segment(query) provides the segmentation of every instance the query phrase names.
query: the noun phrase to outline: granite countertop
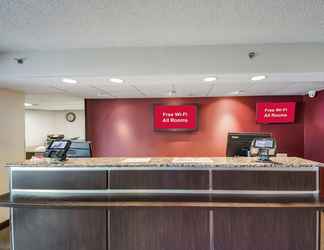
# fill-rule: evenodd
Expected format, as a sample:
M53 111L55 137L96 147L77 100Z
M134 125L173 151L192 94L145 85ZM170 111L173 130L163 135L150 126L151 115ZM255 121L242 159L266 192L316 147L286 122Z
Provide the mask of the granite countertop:
M132 158L128 157L121 158L113 157L107 158L89 158L69 159L64 162L53 162L48 159L34 160L30 160L18 163L8 164L5 166L10 167L65 167L67 168L72 167L92 167L96 168L105 167L168 167L184 167L223 168L302 168L324 167L324 164L296 157L275 157L271 158L272 162L268 163L258 162L257 158L251 157L177 157L173 158L169 157L136 157Z

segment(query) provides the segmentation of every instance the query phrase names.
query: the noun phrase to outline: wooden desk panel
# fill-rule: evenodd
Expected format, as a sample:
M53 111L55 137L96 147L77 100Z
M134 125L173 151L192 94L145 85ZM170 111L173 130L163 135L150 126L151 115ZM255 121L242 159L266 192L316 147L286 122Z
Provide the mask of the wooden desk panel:
M209 190L209 172L206 170L199 171L195 170L189 171L191 170L157 170L127 170L125 171L113 170L110 173L109 181L110 179L110 188L113 189L187 189L185 190L192 189L200 190L204 189Z
M15 189L107 189L107 171L13 171L12 176L12 188Z
M316 230L317 226L316 221L316 210L306 209L275 209L271 208L265 209L242 209L233 208L229 209L217 209L213 210L214 226L214 250L270 250L316 250L317 243Z
M141 208L133 209L121 208L111 209L110 220L110 249L113 250L210 250L209 229L209 212L207 209L177 208Z
M97 250L107 250L106 223L106 218L107 214L106 209L76 209L72 210L68 209L42 209L16 208L13 210L14 250L88 250L92 249Z
M316 191L317 188L316 183L316 172L312 171L241 171L213 171L213 189L228 190L251 190L274 191Z

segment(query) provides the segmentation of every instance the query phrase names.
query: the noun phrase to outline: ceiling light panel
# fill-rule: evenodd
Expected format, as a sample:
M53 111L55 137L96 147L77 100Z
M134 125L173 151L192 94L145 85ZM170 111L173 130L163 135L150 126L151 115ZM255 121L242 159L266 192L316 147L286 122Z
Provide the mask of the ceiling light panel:
M60 80L64 83L72 84L76 84L79 82L77 80L70 78L63 78Z
M213 82L217 80L217 78L215 77L207 77L202 80L205 82Z
M122 83L125 81L119 78L110 78L109 81L113 83Z
M254 76L250 79L253 81L261 81L266 79L267 77L264 75L258 75Z

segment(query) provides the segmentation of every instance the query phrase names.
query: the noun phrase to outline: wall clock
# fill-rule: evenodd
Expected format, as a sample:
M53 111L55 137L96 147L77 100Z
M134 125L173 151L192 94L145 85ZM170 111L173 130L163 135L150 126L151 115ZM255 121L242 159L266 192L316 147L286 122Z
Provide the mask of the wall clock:
M76 119L76 114L73 112L68 112L66 115L66 120L69 122L74 122Z

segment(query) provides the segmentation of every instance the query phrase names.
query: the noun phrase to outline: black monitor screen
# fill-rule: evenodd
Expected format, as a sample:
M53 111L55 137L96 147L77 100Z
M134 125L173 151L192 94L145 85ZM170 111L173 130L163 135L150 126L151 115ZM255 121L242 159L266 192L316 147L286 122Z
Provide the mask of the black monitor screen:
M241 156L248 156L248 153L250 149L252 141L256 138L268 138L272 137L271 133L228 133L226 157Z

